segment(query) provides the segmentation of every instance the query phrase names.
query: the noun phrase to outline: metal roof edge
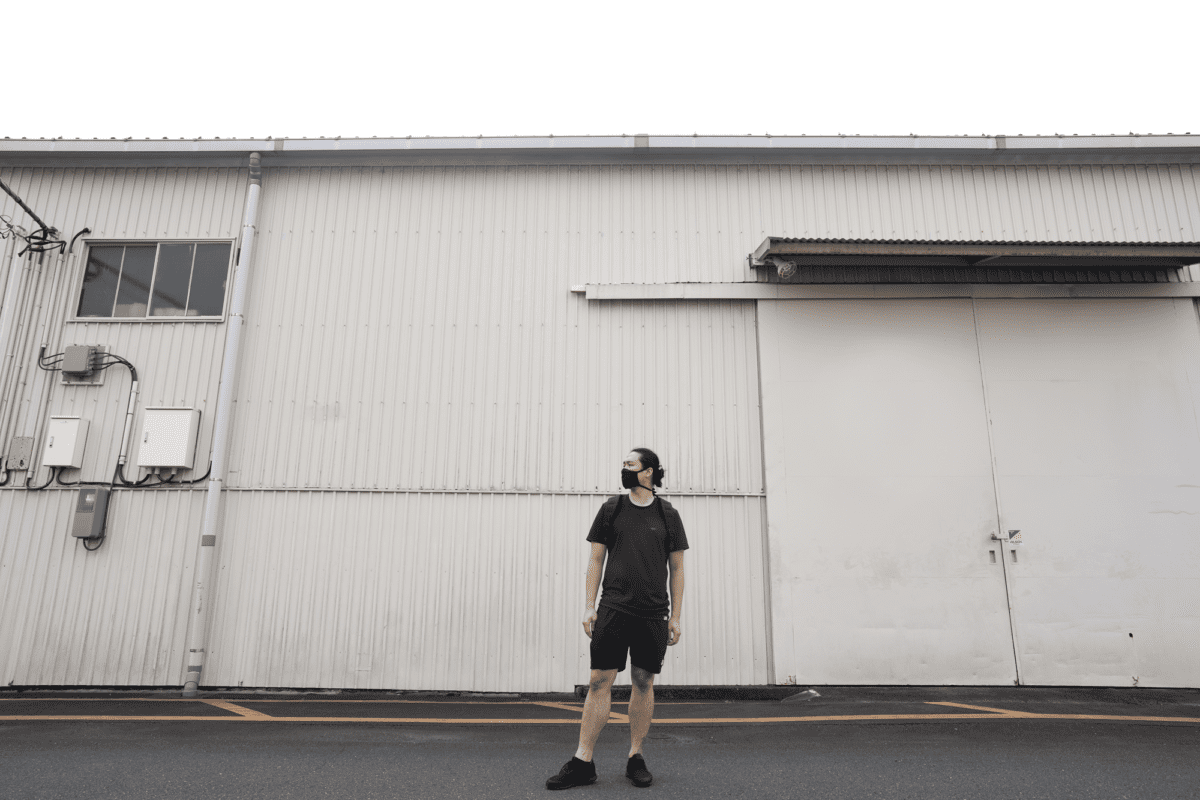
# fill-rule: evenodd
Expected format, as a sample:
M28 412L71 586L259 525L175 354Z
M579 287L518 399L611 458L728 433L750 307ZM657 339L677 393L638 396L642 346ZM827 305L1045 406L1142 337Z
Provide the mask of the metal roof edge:
M777 245L834 245L867 246L884 245L946 247L968 246L973 247L1012 246L1082 248L1127 247L1184 247L1200 250L1200 242L1186 241L1159 242L1143 241L1053 240L1031 240L1009 239L998 240L934 239L797 237L768 236L758 248L764 252Z
M727 152L782 152L895 151L915 153L1000 152L1175 151L1200 150L1200 135L1010 136L770 136L661 136L640 134L612 136L427 137L340 137L316 139L260 138L161 140L141 139L0 139L0 154L27 155L210 155L260 152L265 155L423 153L513 152L582 151L621 153L641 157L652 152L684 154L688 151Z
M1175 298L1200 297L1200 282L1107 284L880 284L792 284L759 282L755 283L585 284L582 288L586 301L745 300L939 298L1020 298L1024 299L1089 298Z

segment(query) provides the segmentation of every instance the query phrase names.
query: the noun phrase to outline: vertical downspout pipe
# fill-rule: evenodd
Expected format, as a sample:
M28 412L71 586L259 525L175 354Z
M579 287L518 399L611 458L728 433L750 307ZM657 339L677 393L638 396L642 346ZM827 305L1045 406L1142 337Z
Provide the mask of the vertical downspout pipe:
M225 343L214 427L211 474L208 482L190 610L191 620L186 657L186 671L183 697L196 697L206 654L208 623L214 585L214 557L221 520L221 504L233 410L232 403L240 351L240 341L254 244L261 179L260 153L251 153L250 158L250 176L238 259Z

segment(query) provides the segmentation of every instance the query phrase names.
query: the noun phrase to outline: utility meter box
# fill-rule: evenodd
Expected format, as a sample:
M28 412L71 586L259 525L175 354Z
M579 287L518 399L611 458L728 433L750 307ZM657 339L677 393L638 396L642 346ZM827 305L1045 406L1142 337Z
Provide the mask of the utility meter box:
M200 417L200 410L192 408L162 407L147 407L144 412L143 427L139 445L137 466L180 469L191 469L193 464Z
M107 507L111 491L109 487L99 486L87 486L80 489L77 500L75 514L73 519L71 532L74 537L88 539L94 539L101 538L104 533L107 511Z
M46 442L42 456L42 465L48 467L57 467L78 468L82 466L84 449L89 425L88 421L79 417L51 416L48 425Z

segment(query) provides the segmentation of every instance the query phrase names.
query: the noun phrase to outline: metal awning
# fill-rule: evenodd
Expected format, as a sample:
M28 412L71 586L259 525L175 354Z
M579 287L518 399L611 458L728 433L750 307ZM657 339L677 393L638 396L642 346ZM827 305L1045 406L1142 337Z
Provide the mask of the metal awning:
M769 270L770 279L788 283L929 282L1017 282L1021 283L1066 282L1175 282L1188 279L1179 274L1179 268L1200 262L1200 243L1146 244L995 242L958 242L873 240L802 239L769 237L748 257L752 267Z

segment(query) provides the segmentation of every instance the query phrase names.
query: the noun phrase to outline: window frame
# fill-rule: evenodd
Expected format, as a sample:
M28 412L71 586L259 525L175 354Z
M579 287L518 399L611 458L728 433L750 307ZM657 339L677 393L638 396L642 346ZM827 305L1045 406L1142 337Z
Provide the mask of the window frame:
M71 297L71 307L67 321L75 323L178 323L182 322L213 323L225 322L229 314L229 306L238 254L238 239L230 237L165 237L161 238L84 238L76 266ZM87 265L91 249L97 246L135 246L156 245L154 280L157 281L158 244L230 244L230 253L225 290L222 302L222 314L218 316L182 316L166 315L135 317L97 316L79 316L78 312L81 300ZM154 297L152 285L150 297Z

